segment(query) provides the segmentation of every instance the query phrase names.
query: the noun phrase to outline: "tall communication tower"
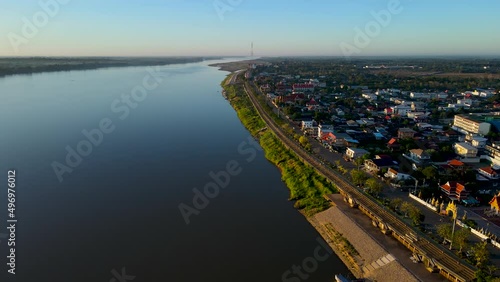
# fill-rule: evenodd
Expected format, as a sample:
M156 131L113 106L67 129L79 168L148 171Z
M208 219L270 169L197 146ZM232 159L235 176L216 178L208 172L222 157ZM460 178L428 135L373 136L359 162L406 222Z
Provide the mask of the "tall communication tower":
M254 57L254 45L252 41L251 46L251 57Z

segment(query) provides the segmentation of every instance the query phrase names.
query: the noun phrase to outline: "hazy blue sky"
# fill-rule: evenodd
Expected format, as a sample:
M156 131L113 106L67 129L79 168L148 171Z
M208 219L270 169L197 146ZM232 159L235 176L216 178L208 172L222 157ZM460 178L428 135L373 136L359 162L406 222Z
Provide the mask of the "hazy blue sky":
M396 13L392 13L390 21L385 27L375 23L373 13L388 9L389 0L210 0L143 0L139 1L117 0L60 0L59 11L53 15L49 15L47 23L43 23L43 10L38 1L18 0L0 0L0 56L63 55L150 55L249 55L250 43L254 42L256 55L343 55L346 51L359 56L380 55L500 55L500 16L500 0L400 0L400 7ZM355 43L356 29L364 30L367 25L374 29L368 41ZM38 30L32 34L23 32L24 18L32 22L35 15L39 17ZM39 2L53 2L57 0L42 0Z

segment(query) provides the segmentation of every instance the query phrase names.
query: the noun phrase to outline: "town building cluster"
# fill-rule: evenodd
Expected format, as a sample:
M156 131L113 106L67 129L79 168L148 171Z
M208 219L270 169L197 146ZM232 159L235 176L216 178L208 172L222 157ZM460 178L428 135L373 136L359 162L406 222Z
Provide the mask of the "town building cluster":
M267 66L255 69L251 77L274 106L278 108L279 112L301 129L304 135L313 137L324 146L337 153L342 153L346 160L355 161L361 157L362 162L357 161L367 171L384 178L396 185L418 181L422 184L427 179L429 184L434 180L434 189L436 194L441 193L442 197L462 203L476 203L481 200L487 204L497 192L500 173L500 112L495 110L500 107L496 102L485 108L485 101L499 93L493 89L474 88L464 92L436 91L419 92L405 91L396 88L374 89L360 85L346 85L328 80L326 76L306 77L273 71L278 67ZM486 199L478 199L477 195L483 195Z

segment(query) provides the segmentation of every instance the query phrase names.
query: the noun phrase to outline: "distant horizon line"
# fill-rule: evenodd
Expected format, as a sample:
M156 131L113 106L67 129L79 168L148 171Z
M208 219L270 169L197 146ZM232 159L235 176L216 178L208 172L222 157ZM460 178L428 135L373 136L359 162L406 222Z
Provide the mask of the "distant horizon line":
M22 59L33 58L215 58L213 59L222 58L247 58L251 59L276 58L347 58L342 55L277 55L255 56L252 57L247 55L160 55L156 56L144 55L40 55L12 56L8 55L0 56L0 59L7 59L18 58ZM449 55L437 54L435 55L363 55L365 56L357 55L347 57L352 59L361 58L428 58L470 58L493 59L500 59L500 55Z

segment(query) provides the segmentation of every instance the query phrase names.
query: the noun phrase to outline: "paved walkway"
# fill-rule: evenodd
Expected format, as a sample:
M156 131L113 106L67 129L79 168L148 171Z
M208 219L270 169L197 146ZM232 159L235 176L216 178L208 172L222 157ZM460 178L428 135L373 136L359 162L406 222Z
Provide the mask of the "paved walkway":
M395 239L391 236L385 235L377 228L373 226L371 220L358 209L350 208L343 200L341 195L336 194L330 196L333 202L334 206L326 211L316 214L315 219L322 224L331 223L338 232L343 234L361 255L364 259L363 266L363 270L366 277L375 281L427 281L431 282L438 281L447 281L444 277L437 274L428 272L421 263L414 263L411 259L412 253Z

